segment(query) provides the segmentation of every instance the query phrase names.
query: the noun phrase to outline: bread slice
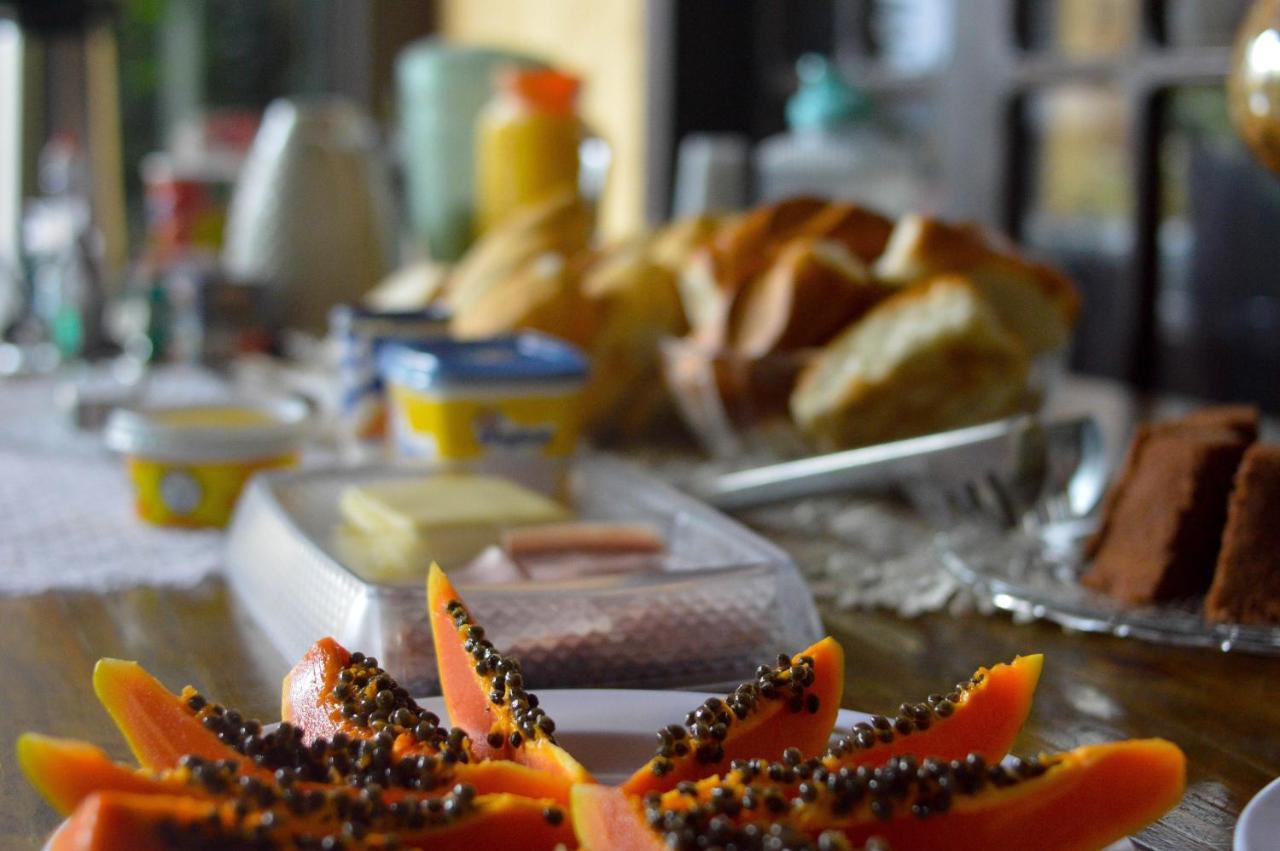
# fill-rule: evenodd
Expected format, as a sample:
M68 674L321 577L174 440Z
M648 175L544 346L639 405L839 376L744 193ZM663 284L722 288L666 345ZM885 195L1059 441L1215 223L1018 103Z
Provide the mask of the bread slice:
M580 293L579 282L586 256L580 254L569 260L557 253L549 252L532 259L494 283L476 298L456 306L450 323L450 333L458 339L480 339L522 330L541 331L584 346L591 341L596 331L599 317L594 304Z
M1065 276L1048 266L1030 261L1004 245L996 245L986 233L974 225L950 225L922 215L908 215L899 220L883 252L873 269L875 275L885 281L902 285L939 273L962 273L981 289L1006 327L1017 335L1032 356L1063 348L1068 342L1079 311L1079 298L1073 285Z
M445 301L455 312L468 310L489 292L529 265L534 259L547 254L556 254L569 257L587 249L594 223L591 212L575 193L566 191L555 195L520 212L486 235L470 249L451 275L444 296Z
M977 287L960 276L939 276L914 286L882 302L827 345L803 375L790 400L793 419L816 447L826 450L855 447L965 426L1013 414L1025 404L1029 360L1018 340L1003 327Z
M773 352L821 345L896 289L873 280L866 265L839 241L801 236L787 243L767 271L750 282L735 301L731 311L729 345L744 357L758 357Z
M687 330L672 269L652 259L648 240L611 247L585 272L580 290L599 316L599 324L589 346L592 368L583 396L584 422L597 434L632 436L643 431L669 409L669 396L661 379L659 344L663 338L680 336Z
M686 217L669 223L656 229L647 243L646 251L650 260L675 272L679 271L695 251L710 243L724 219L716 216L704 214Z
M710 243L690 256L680 273L679 288L687 319L695 335L708 348L719 348L726 343L731 305L741 288L767 268L779 246L797 234L804 224L828 207L826 202L816 198L800 197L769 205L765 205L729 218L719 227Z
M1226 525L1211 587L1205 601L1205 618L1211 621L1228 621L1253 625L1280 625L1280 525L1276 521L1280 505L1280 445L1256 444L1247 451L1236 475Z
M799 236L835 241L864 263L871 264L882 254L894 229L894 222L868 209L849 203L832 203L823 210L806 221L799 231Z

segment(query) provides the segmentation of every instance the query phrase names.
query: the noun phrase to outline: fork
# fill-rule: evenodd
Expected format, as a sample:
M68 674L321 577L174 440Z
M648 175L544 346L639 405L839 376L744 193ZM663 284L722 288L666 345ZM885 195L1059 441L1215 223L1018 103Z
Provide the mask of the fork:
M947 527L957 522L978 520L1000 528L1037 528L1080 521L1092 514L1106 489L1107 455L1102 431L1094 419L1087 417L1040 424L1031 418L1013 427L1013 435L1003 446L1004 457L979 467L969 459L961 464L936 464L929 479L917 479L904 483L904 488L916 508L936 525Z
M722 475L694 485L696 494L722 510L738 510L796 498L901 487L919 510L934 521L948 523L977 514L1003 526L1015 526L1032 507L1049 519L1087 514L1100 497L1106 462L1105 449L1097 422L1087 417L1043 424L1033 416L1020 416L973 427L775 464ZM1066 497L1059 498L1058 491L1066 489Z

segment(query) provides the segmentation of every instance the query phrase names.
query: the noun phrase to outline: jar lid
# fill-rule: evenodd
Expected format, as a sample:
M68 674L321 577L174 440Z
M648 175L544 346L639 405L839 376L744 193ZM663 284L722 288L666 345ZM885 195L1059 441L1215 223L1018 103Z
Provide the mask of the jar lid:
M446 385L485 384L509 384L551 382L584 382L589 368L587 359L577 347L556 338L532 332L478 340L445 340L416 343L394 343L383 349L379 356L379 371L384 379L415 388L424 389Z
M870 99L864 91L850 83L840 74L839 70L821 55L809 53L802 56L795 65L800 85L786 103L787 125L794 130L831 130L856 124L865 119L870 110Z
M112 451L160 460L192 462L271 458L299 451L306 436L306 422L311 411L305 402L295 397L268 400L236 401L218 404L168 406L142 406L119 408L111 413L104 430L104 443Z
M572 115L581 83L578 77L552 68L531 68L515 66L503 69L498 75L498 84L501 89L512 94L531 109L548 114L563 116Z

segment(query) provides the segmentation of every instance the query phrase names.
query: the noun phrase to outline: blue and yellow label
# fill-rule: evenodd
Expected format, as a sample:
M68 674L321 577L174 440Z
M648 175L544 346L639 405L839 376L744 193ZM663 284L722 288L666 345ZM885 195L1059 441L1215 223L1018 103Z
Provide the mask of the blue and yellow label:
M436 395L393 384L390 389L397 445L402 454L417 457L435 457L445 460L476 460L492 454L520 454L550 458L565 458L576 448L580 429L580 392L576 390L545 395L497 396L490 398L462 398Z

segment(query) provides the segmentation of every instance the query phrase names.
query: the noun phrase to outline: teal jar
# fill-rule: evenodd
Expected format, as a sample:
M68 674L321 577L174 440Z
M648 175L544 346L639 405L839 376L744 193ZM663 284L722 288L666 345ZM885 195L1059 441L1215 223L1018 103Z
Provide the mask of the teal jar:
M475 206L475 128L477 116L492 95L497 69L511 64L534 66L541 64L531 58L507 51L458 45L435 37L416 41L401 52L396 63L402 150L409 222L414 235L433 259L450 262L458 259L472 243Z

